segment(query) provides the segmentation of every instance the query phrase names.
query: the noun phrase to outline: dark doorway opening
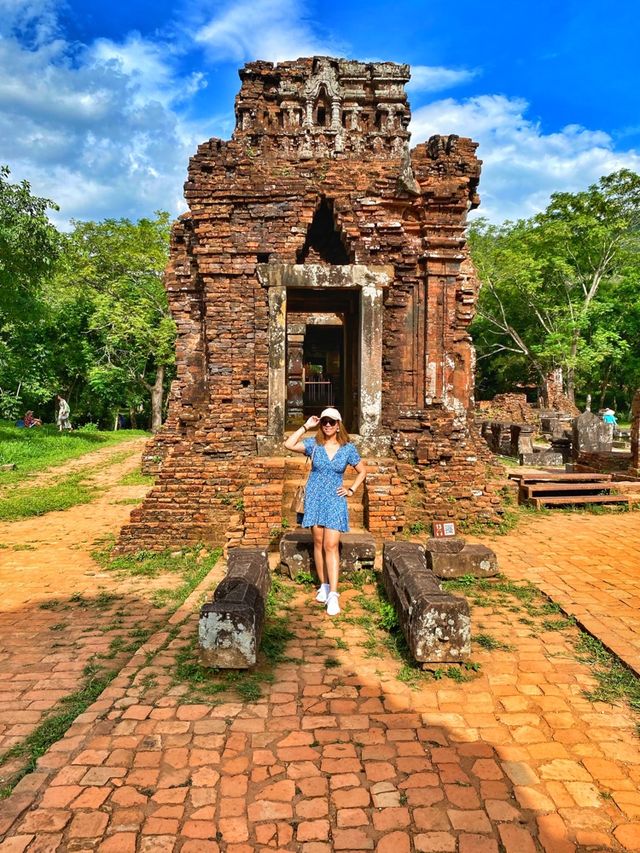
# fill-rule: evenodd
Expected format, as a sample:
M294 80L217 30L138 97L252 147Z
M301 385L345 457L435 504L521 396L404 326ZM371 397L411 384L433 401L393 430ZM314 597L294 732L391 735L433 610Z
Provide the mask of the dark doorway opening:
M286 428L291 429L300 426L309 415L317 415L329 405L338 408L348 431L357 432L359 428L357 415L359 408L359 290L339 290L289 289L287 293L287 399Z

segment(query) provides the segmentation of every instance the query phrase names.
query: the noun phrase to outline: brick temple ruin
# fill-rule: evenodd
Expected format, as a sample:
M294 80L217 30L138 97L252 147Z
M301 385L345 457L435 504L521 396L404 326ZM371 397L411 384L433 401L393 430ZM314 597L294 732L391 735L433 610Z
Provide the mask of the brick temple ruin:
M479 162L471 139L440 135L409 149L408 66L316 57L280 63L253 62L242 68L233 139L205 141L191 160L184 192L190 209L174 226L166 286L177 329L177 376L172 389L167 423L145 453L148 464L159 468L157 483L121 534L120 549L163 548L198 542L219 543L226 531L245 544L264 543L288 510L287 484L294 462L283 456L283 435L328 404L339 407L354 441L372 464L357 517L378 538L392 536L413 519L494 517L500 502L488 477L489 453L473 427L474 348L468 332L479 290L465 240L466 214L478 205Z

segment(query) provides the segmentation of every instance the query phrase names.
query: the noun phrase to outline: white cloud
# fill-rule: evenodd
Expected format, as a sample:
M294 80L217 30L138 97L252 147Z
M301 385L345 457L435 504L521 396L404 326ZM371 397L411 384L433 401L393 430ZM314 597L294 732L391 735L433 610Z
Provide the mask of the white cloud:
M212 58L218 61L240 62L259 59L276 62L314 55L340 55L344 49L330 39L322 40L316 36L310 23L304 18L304 11L299 0L240 0L228 5L207 23L201 26L195 34L195 42L206 48Z
M412 144L424 141L434 134L455 134L472 138L479 143L478 154L483 163L479 193L483 202L478 213L495 222L531 216L547 206L552 191L580 191L603 176L624 167L640 172L640 153L633 150L622 152L615 151L612 138L606 132L569 125L554 133L545 133L540 124L526 117L528 105L524 99L495 95L483 95L462 101L443 99L414 110L411 124Z
M0 162L10 165L13 180L28 179L35 193L52 199L62 207L55 220L63 226L70 218L137 217L150 214L154 209L168 209L173 215L185 209L181 191L188 160L199 142L211 135L212 130L189 120L180 112L179 105L204 83L201 75L179 74L169 46L143 39L139 34L132 33L120 44L102 38L89 46L71 44L59 38L56 22L48 10L46 28L38 28L37 6L25 2L22 17L15 15L14 29L0 40ZM22 24L25 20L39 31L39 41L25 40Z
M441 91L467 82L478 76L479 70L461 69L453 69L437 66L411 65L411 79L407 85L408 91L423 92Z

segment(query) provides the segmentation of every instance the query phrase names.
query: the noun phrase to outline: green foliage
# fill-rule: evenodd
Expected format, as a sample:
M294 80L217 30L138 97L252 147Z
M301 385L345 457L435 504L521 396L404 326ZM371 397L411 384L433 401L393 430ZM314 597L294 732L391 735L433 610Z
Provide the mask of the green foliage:
M599 393L601 406L616 387L624 396L625 405L640 381L640 356L636 344L640 330L640 281L637 260L640 249L640 175L621 169L580 193L554 193L546 210L531 219L495 226L478 219L470 228L470 245L474 262L482 284L478 314L472 330L479 350L479 387L485 397L527 379L541 383L556 368L562 368L569 394Z
M10 173L6 166L0 166L0 416L14 419L24 413L23 398L39 401L54 393L47 382L46 367L47 347L41 333L45 324L46 306L43 300L42 287L45 280L49 277L59 251L60 237L48 218L47 211L56 207L50 200L33 196L27 181L12 185L8 180Z
M170 314L162 280L168 257L169 217L167 213L158 213L155 219L142 219L135 223L125 219L97 222L75 222L73 232L65 237L52 288L58 302L68 312L71 307L80 319L86 338L82 369L85 385L86 405L99 406L102 412L132 409L153 399L153 386L159 382L161 404L163 387L168 381L163 372L173 365L176 329Z

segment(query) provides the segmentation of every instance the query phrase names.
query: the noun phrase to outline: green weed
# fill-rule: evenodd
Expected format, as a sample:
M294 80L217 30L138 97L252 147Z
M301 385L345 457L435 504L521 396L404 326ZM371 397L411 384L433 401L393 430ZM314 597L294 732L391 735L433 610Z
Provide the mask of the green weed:
M584 691L583 695L591 701L602 701L610 703L625 701L636 711L640 711L640 679L617 658L609 652L605 648L599 640L585 633L581 633L575 645L580 660L589 664L598 683L597 687L589 691Z
M496 639L487 633L480 633L472 638L478 645L485 649L492 651L497 650L508 651L512 651L513 647Z

